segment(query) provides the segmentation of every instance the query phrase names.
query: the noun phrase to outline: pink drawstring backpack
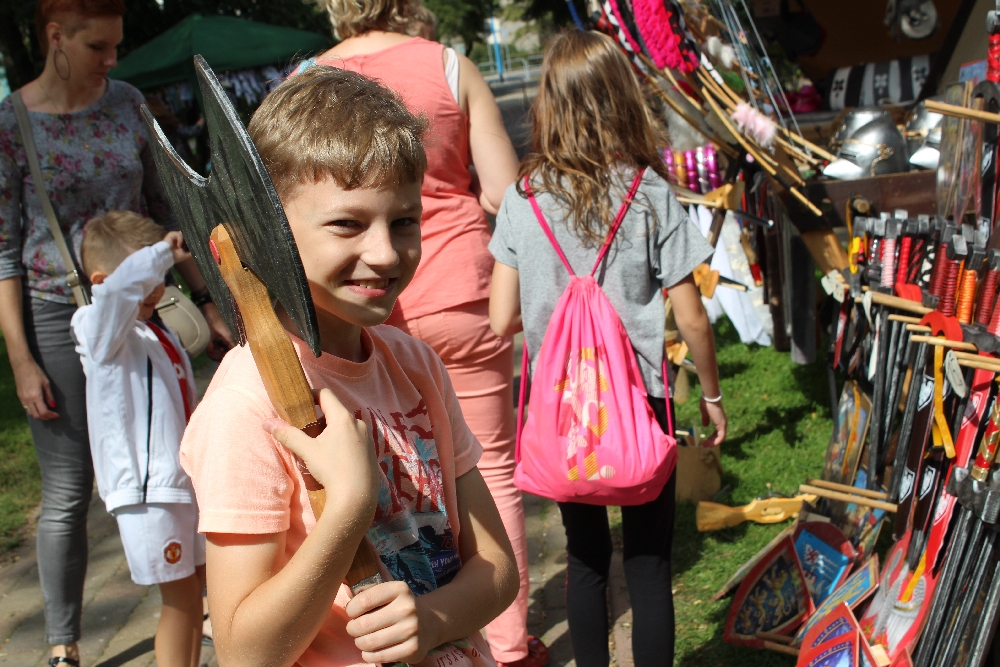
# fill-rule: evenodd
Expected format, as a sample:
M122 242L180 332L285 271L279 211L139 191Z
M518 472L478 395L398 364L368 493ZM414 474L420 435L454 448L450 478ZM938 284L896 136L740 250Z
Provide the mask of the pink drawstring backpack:
M677 455L671 412L668 405L668 434L664 433L647 401L647 393L630 340L618 315L593 277L626 214L642 180L643 170L637 175L600 250L592 272L585 276L576 276L538 206L526 175L524 187L539 223L572 278L554 309L539 351L529 399L527 422L522 421L529 370L528 350L525 344L522 363L514 483L523 491L558 501L603 505L629 506L646 503L658 497L675 467Z

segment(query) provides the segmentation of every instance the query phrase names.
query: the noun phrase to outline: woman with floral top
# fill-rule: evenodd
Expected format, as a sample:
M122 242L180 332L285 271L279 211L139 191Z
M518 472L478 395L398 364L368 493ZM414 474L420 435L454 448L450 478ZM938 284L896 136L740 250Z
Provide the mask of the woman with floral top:
M67 269L52 236L27 159L10 98L0 103L0 323L21 404L26 410L42 474L42 507L38 527L38 567L45 603L47 640L53 647L49 665L78 665L82 599L87 560L86 520L94 475L87 433L84 373L70 336L70 320L76 306L65 278ZM37 32L46 63L40 76L20 89L30 119L45 187L72 253L78 258L85 222L112 210L130 210L149 216L168 229L176 227L153 163L147 130L139 112L144 97L132 86L105 78L116 63L116 48L122 38L123 0L40 0L37 5ZM233 342L215 306L207 301L202 309L217 339ZM208 291L191 260L177 267L194 294Z

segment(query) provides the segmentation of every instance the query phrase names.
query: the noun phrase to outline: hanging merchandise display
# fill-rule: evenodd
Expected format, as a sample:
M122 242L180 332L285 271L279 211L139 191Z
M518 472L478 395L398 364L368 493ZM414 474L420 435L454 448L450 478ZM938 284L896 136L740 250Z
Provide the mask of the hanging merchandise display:
M697 517L698 530L714 530L746 521L795 521L734 574L716 596L735 594L723 637L730 643L797 656L797 665L894 665L982 667L1000 617L1000 477L992 471L1000 439L1000 290L1000 234L993 233L998 201L997 149L1000 126L1000 14L991 12L987 80L946 86L942 95L915 105L906 115L876 106L881 100L908 101L919 96L930 62L921 56L836 72L831 95L841 105L868 104L842 115L827 149L805 139L743 0L686 0L676 5L631 3L633 14L608 0L600 23L622 46L662 109L672 140L663 157L678 198L717 250L711 264L695 272L709 313L727 312L745 342L787 338L815 302L795 308L797 248L807 248L823 275L822 287L833 298L828 355L834 427L821 475L800 485L795 498L763 498L741 508L700 502ZM936 7L930 0L893 0L885 18L901 39L925 39L940 27ZM837 203L847 227L847 252L825 225L831 206L816 206L824 198ZM878 184L893 183L916 204L912 208L889 205ZM795 207L802 243L796 247L789 221ZM893 542L887 553L875 549L880 536ZM852 193L838 200L829 194L839 187ZM840 391L835 373L847 376Z

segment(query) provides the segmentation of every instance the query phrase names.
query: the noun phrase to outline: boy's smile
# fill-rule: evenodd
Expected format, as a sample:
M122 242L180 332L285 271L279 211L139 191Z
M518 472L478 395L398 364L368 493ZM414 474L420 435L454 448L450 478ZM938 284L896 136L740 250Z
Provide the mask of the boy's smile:
M324 350L332 354L356 361L363 360L365 354L361 348L360 328L380 324L387 319L397 298L413 277L420 259L421 183L348 190L342 188L330 177L296 187L283 203L300 254L315 306Z

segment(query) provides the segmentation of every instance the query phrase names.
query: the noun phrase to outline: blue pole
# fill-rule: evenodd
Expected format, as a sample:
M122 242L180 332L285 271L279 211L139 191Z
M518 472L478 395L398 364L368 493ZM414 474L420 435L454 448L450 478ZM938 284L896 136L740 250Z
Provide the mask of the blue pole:
M490 20L490 25L494 43L494 56L496 61L499 78L501 82L504 80L504 72L499 40L499 36L497 30L495 17L494 17L492 8L491 7Z
M574 3L573 0L566 0L571 17L578 29L585 30L585 27L582 22L579 15Z

